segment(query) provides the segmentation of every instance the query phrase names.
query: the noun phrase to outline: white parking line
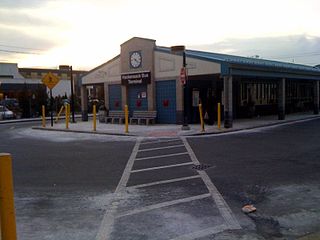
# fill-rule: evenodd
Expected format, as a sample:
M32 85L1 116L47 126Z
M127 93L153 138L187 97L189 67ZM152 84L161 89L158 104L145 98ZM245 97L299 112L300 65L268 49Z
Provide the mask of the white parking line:
M241 229L241 227L239 223L232 213L231 209L229 207L219 192L210 179L206 172L202 171L198 171L199 174L203 180L207 187L222 216L228 225L229 229ZM197 165L200 164L193 151L186 139L185 137L181 137L181 138L185 145L192 161L193 161L193 163Z
M178 144L180 145L175 145L163 147L153 148L139 150L138 152L142 152L151 151L157 150L168 149L173 148L182 147L185 145L183 144Z
M182 166L191 165L194 163L190 162L185 162L187 163L182 163L178 164L168 165L156 167L141 169L136 170L132 170L131 173L135 173L139 172L150 171L162 169L169 168L177 167Z
M160 155L148 157L137 158L135 159L136 161L143 160L151 159L162 158L174 156L184 155L188 155L188 152L182 152L180 153L168 154L164 155Z
M182 203L184 203L192 201L210 197L212 195L209 193L205 194L204 194L186 198L171 201L163 202L161 203L148 206L138 209L134 209L134 210L123 213L116 216L116 218L120 218L126 216L128 216L144 212L152 210L170 206Z
M158 181L144 184L136 185L128 187L126 188L133 189L142 188L151 186L163 184L172 183L180 181L190 180L191 179L200 178L200 175L195 175L193 176L185 177L172 179L168 180Z

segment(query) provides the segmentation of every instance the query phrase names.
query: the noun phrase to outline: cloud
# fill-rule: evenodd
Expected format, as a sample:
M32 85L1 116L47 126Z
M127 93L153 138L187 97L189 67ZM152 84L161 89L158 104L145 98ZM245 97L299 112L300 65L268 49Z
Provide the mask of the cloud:
M275 37L254 38L240 39L227 39L223 41L211 44L196 45L188 46L189 48L201 50L248 57L258 56L261 58L288 62L292 62L301 64L314 65L320 64L320 37L312 36L302 34L298 35Z
M13 9L21 8L25 8L25 6L27 6L31 8L33 7L37 7L43 5L44 1L42 0L27 0L29 1L23 0L1 0L0 4L0 8L15 8Z
M11 28L20 27L24 27L29 26L27 27L35 26L33 27L46 26L55 26L57 23L51 20L45 19L38 17L32 16L32 14L28 14L26 11L22 10L15 10L14 12L10 9L0 9L0 23L8 28L13 27Z
M29 35L17 30L13 29L4 29L0 27L0 61L13 62L18 62L25 58L29 56L36 55L32 54L22 54L16 52L23 52L30 53L45 54L49 50L55 47L58 44L53 41L48 40L36 35ZM10 47L12 46L18 46L16 47ZM18 48L22 46L24 48Z

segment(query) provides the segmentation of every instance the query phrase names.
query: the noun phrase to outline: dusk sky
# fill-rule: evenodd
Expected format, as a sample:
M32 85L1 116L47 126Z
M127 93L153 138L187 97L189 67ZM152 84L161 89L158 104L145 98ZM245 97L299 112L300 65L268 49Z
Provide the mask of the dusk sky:
M186 45L187 48L252 57L257 55L262 58L313 65L320 64L320 0L270 0L266 1L252 0L226 0L222 1L212 0L160 0L92 0L88 1L82 0L0 0L0 62L15 62L20 67L42 67L55 68L59 65L64 64L72 65L76 69L89 70L111 59L120 52L120 44L135 36L155 39L158 46Z

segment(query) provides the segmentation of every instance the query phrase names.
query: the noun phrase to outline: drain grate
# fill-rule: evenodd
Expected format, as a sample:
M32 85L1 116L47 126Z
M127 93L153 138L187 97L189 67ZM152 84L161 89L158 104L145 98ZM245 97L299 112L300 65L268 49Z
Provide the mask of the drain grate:
M193 166L192 164L192 169L199 170L200 171L205 170L209 168L211 168L211 166L207 164L200 164L198 165L194 164Z

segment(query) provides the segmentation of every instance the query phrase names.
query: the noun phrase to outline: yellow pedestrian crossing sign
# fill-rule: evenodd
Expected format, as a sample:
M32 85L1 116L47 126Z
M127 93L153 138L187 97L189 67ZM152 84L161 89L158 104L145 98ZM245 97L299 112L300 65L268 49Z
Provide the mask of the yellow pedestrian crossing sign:
M60 80L58 77L50 72L46 74L42 79L42 83L44 84L50 89L54 88L56 85Z

